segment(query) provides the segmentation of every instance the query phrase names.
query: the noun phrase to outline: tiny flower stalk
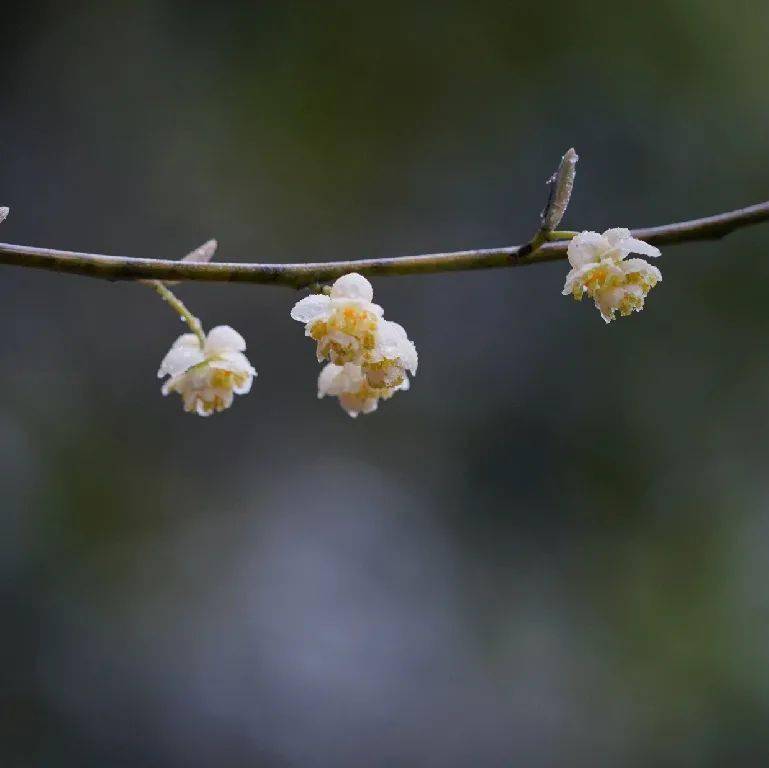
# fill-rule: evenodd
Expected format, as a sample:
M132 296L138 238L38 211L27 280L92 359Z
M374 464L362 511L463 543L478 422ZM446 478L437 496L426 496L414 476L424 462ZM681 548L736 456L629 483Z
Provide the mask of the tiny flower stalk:
M236 394L243 395L250 391L256 372L245 355L246 343L242 336L229 326L217 326L206 335L200 322L167 286L160 281L152 281L151 285L188 326L192 332L180 335L164 358L158 371L158 378L168 377L161 390L164 396L176 391L182 398L184 410L206 417L230 407Z
M328 292L308 296L298 302L291 311L291 318L305 324L305 335L316 341L316 356L319 362L328 362L318 380L318 397L329 395L338 397L340 404L350 416L370 413L377 409L378 403L409 387L407 372L415 376L418 364L417 350L401 325L383 319L383 309L373 302L373 288L367 279L355 272L338 278Z
M198 339L202 346L205 342L205 335L200 320L190 312L190 311L174 293L161 281L150 281L149 283L169 306L178 313L182 321L186 323L192 332Z

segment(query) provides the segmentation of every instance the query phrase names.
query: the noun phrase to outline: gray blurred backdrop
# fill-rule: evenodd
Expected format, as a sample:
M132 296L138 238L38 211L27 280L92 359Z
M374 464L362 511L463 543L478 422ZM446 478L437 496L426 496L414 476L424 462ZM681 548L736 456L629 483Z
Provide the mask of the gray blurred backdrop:
M2 589L0 764L11 768L335 766L763 766L769 758L768 428L769 418L769 227L741 231L722 242L669 248L659 263L665 276L642 313L606 327L593 307L561 297L563 262L518 270L377 279L376 297L417 343L421 365L413 389L354 422L332 400L316 401L314 349L287 313L300 294L285 288L189 284L178 291L208 326L228 322L245 334L259 376L250 395L210 421L182 414L179 398L161 398L155 369L182 325L146 287L0 267L0 582ZM769 3L704 0L497 2L51 2L3 8L0 203L13 209L0 234L3 241L130 255L177 258L211 236L220 239L219 259L281 261L368 257L512 244L527 238L545 199L544 182L564 150L574 144L582 157L566 227L585 229L664 223L742 206L768 197Z

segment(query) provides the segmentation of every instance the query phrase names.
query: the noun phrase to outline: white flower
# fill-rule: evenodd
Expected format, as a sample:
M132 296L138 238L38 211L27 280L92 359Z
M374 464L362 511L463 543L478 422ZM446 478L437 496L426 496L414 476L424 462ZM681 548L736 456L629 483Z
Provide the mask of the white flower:
M614 228L601 234L588 231L580 233L568 243L568 260L572 267L566 278L563 293L580 301L585 294L591 297L606 323L613 321L617 310L623 316L642 309L646 295L662 278L660 270L639 258L626 259L631 252L657 258L661 253L656 247L633 237L628 229Z
M376 332L379 320L383 314L382 308L372 303L373 289L368 280L356 272L339 277L333 285L329 296L320 294L308 296L296 303L291 312L291 317L305 324L305 334L317 342L317 361L327 360L339 364L358 361L365 351L374 349Z
M203 346L195 334L187 333L178 338L162 361L158 374L159 378L170 376L161 389L164 396L174 391L182 396L185 412L196 412L201 416L207 416L230 407L235 394L245 394L249 392L256 372L244 354L246 344L242 336L229 326L218 326L209 331Z
M343 365L328 363L322 370L318 380L318 397L322 398L327 395L338 397L340 405L351 417L356 418L360 413L367 414L377 410L379 399L389 399L398 391L409 389L409 379L404 375L400 382L395 386L377 388L371 386L365 373L361 366L353 363L347 363Z
M379 400L390 398L395 392L409 388L408 372L415 376L418 365L418 356L415 346L401 325L384 319L382 308L372 303L373 290L368 280L355 272L339 278L333 285L329 296L313 295L299 301L291 312L292 319L305 323L305 333L317 341L317 358L329 361L319 377L319 397L330 395L339 397L340 403L351 416L376 410Z

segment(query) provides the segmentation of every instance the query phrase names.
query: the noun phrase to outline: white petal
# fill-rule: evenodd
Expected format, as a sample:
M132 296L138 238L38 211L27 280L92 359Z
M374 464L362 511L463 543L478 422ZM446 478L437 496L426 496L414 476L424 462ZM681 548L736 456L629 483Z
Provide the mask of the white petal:
M318 397L321 398L327 395L342 397L342 396L357 397L357 394L365 384L365 377L360 365L347 363L342 366L329 363L321 372L318 381Z
M194 345L185 343L180 343L185 337L181 337L168 352L162 361L157 376L161 378L166 375L175 376L182 373L191 367L203 361L205 356L199 345L197 338L192 334L188 334L184 336L191 336L194 341Z
M331 309L344 309L351 305L371 313L379 317L383 317L384 311L382 307L364 299L345 297L335 297L331 296Z
M225 352L216 357L218 358L209 362L209 366L213 369L218 369L229 370L235 373L256 373L255 369L251 365L247 357L241 352Z
M175 376L170 378L165 381L161 388L162 396L167 396L170 392L174 391L175 386L180 378L179 376Z
M624 289L619 287L606 289L596 293L595 300L595 305L599 310L604 320L608 325L613 319L613 314L618 307L625 293Z
M652 257L657 257L661 255L660 250L654 246L644 241L633 237L629 229L623 228L616 228L605 231L604 235L612 246L623 253L623 258L630 253L636 253Z
M578 285L582 285L592 271L601 266L601 263L590 263L583 266L574 268L567 274L563 290L561 295L570 295L573 291L574 287Z
M412 375L416 375L418 366L418 354L415 346L413 342L407 339L401 349L400 357L405 369L410 371Z
M179 347L189 347L200 348L200 343L197 336L192 333L187 333L178 337L172 346L172 350Z
M313 294L302 299L295 304L290 314L291 318L300 322L308 323L318 319L328 314L330 307L331 301L329 297L322 294Z
M331 289L331 298L338 299L351 299L366 302L371 302L373 298L373 288L368 280L358 273L350 273L337 279Z
M564 286L562 290L562 295L570 295L573 291L574 284L578 282L584 268L583 266L579 268L572 268L568 273L565 280Z
M639 258L632 258L621 262L620 266L625 274L631 274L638 273L645 276L653 278L658 281L662 280L661 272L658 268Z
M329 391L333 394L338 395L345 393L358 393L366 380L360 365L352 363L345 363L335 380L332 387Z
M629 229L625 228L613 228L607 230L603 233L603 237L608 241L611 247L618 247L621 242L631 238L631 233Z
M643 288L639 285L628 285L624 287L624 289L626 294L629 294L641 299L645 298L645 293Z
M383 357L392 359L398 357L400 349L404 341L408 341L406 330L400 324L390 321L384 320L378 324L376 344L377 350Z
M249 374L243 384L239 386L234 386L232 391L236 394L240 395L244 395L249 393L252 387L253 381L257 374L254 370L253 372Z
M607 239L602 235L596 232L590 231L585 231L575 236L569 243L567 250L568 260L572 267L579 267L591 263L595 263L599 261L604 253L609 250L611 246Z
M209 362L207 368L211 370L224 370L229 371L239 377L246 377L242 384L236 385L234 381L231 383L232 391L238 395L246 394L251 390L253 379L258 374L244 354L240 352L224 352L215 359Z
M339 404L352 418L356 418L360 413L367 414L377 410L378 404L377 398L371 398L363 399L353 394L344 394L339 397Z
M622 267L621 268L622 261L617 261L612 256L603 259L600 265L602 268L606 270L607 277L611 276L621 280L625 276Z
M390 321L383 321L378 325L377 338L377 351L382 358L393 359L399 359L404 367L415 374L418 363L418 355L415 345L408 338L406 331L400 324Z
M404 328L399 323L384 320L379 326L379 333L380 341L384 344L397 345L400 339L407 338L407 334Z
M567 275L562 291L562 295L566 296L573 293L573 289L578 280L577 270L572 269Z
M343 367L329 362L322 370L318 378L318 397L321 398L328 394L331 394L330 390L334 387L334 383L337 378L343 369Z
M642 240L631 237L624 241L622 247L626 249L631 253L635 253L655 258L661 255L660 249Z
M207 336L204 350L207 356L216 355L230 351L243 352L246 348L246 342L239 333L229 326L217 326L210 331Z

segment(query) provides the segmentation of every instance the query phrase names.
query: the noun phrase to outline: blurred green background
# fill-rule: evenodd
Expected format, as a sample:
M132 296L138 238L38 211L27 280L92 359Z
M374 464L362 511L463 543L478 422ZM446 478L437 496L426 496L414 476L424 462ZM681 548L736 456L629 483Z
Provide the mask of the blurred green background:
M376 298L418 344L421 368L411 390L354 422L332 400L316 401L314 349L287 313L300 294L272 286L182 285L178 292L209 326L229 322L246 336L258 377L251 394L211 421L182 414L178 398L162 399L155 371L181 324L147 288L3 267L0 271L0 570L3 599L0 764L11 768L333 766L764 766L769 758L769 556L768 227L744 230L721 242L666 249L659 264L665 277L642 313L606 327L593 307L560 297L566 266L375 280ZM581 229L658 224L739 207L768 197L769 3L707 0L650 0L644 3L494 2L51 2L3 8L0 201L13 209L0 234L4 241L140 256L179 257L211 236L220 239L220 260L326 260L494 246L525 241L545 200L544 180L572 144L582 156L566 227Z

